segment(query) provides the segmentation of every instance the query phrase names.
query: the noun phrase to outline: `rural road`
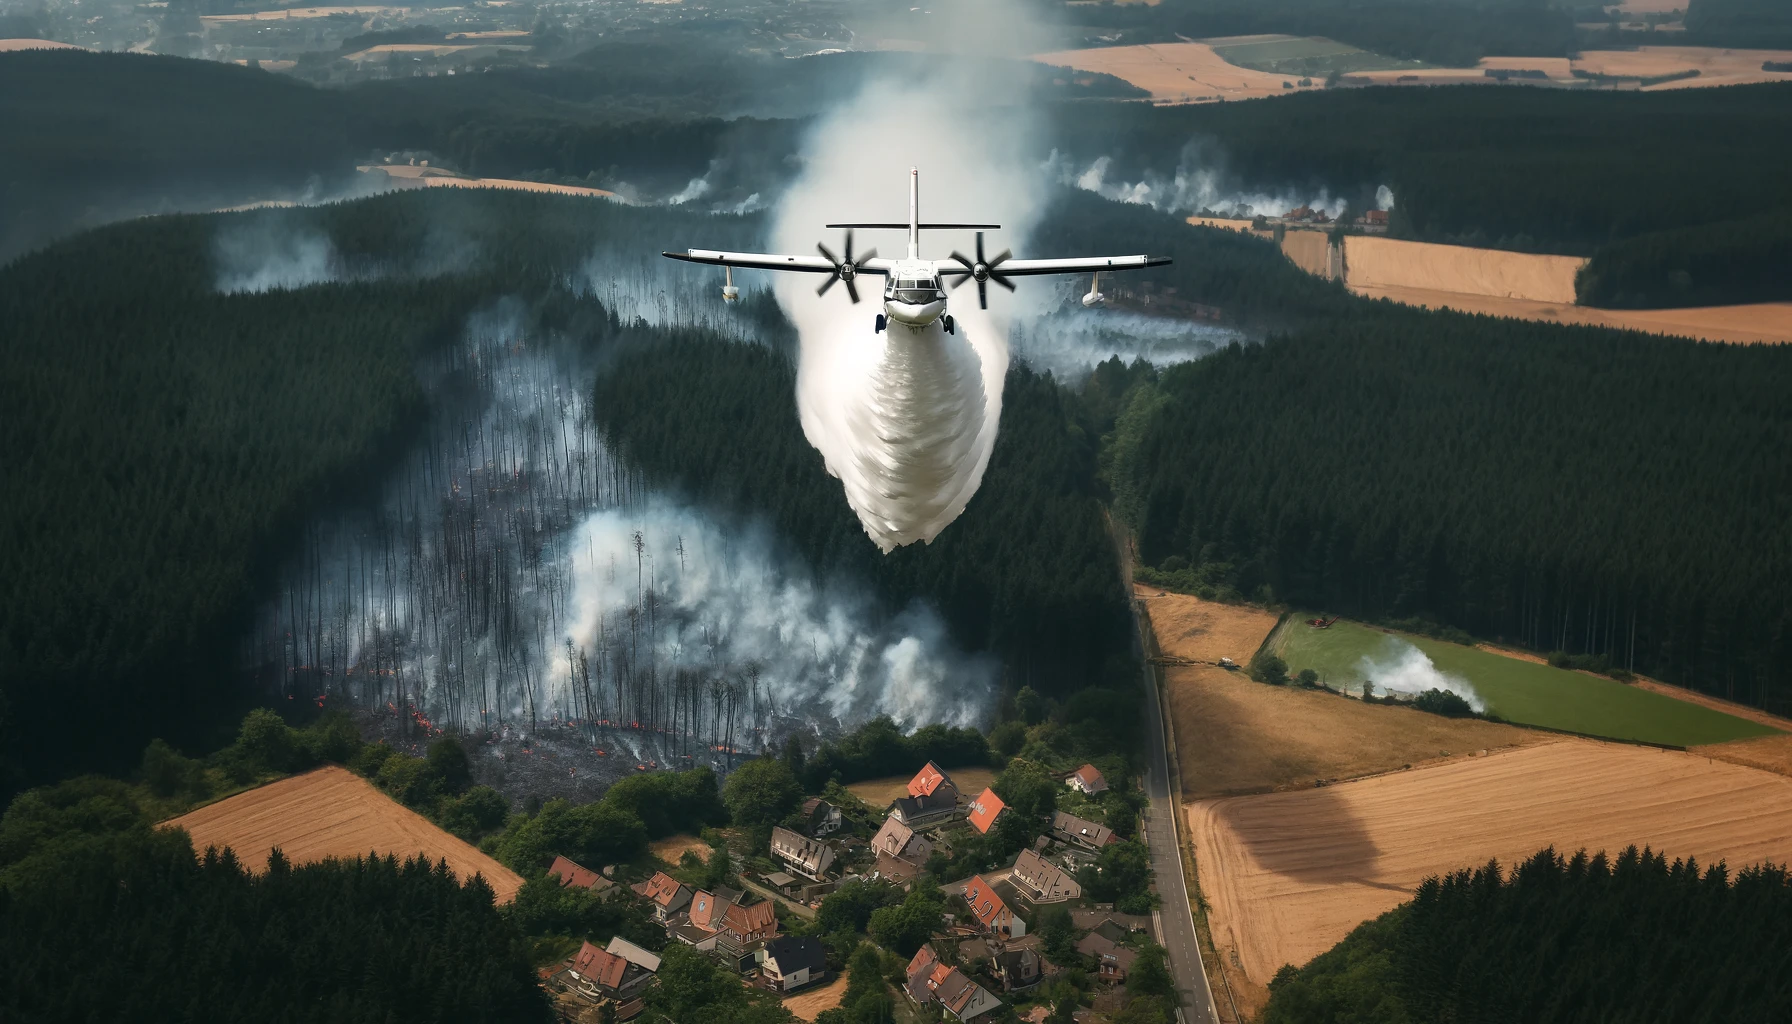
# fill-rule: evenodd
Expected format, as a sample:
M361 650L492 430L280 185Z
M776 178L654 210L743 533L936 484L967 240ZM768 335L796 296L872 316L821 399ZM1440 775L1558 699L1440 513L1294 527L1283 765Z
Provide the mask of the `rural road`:
M1161 902L1159 939L1168 952L1172 976L1181 998L1183 1018L1189 1024L1217 1024L1218 1018L1201 959L1177 836L1176 807L1171 786L1161 702L1149 663L1144 671L1148 710L1147 735L1147 767L1143 785L1150 802L1144 829Z

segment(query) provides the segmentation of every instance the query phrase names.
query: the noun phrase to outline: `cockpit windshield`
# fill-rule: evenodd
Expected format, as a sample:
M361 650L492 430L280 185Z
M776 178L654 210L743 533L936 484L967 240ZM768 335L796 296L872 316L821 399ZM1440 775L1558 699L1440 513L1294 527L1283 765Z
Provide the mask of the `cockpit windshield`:
M936 278L892 278L885 298L902 303L916 305L923 305L943 299L944 295Z

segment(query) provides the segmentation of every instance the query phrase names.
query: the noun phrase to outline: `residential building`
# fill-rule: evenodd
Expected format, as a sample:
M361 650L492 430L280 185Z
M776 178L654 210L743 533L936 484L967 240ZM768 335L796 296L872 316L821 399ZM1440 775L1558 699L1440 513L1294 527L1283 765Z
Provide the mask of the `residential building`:
M947 774L934 763L929 761L908 784L908 795L913 798L930 797L944 795L955 801L959 794L956 786Z
M840 810L821 798L809 798L803 805L802 809L806 820L804 831L807 836L818 839L834 834L843 827L843 819Z
M1081 954L1096 959L1098 967L1098 976L1102 981L1115 984L1124 982L1137 955L1133 949L1118 945L1101 934L1092 932L1078 941L1075 948Z
M813 937L800 937L779 936L766 941L757 958L763 976L780 992L789 992L822 979L826 976L826 951L821 942Z
M744 972L753 966L753 955L762 942L777 935L778 925L773 904L769 900L746 906L736 903L728 904L724 909L720 924L717 951Z
M693 896L689 905L688 914L689 924L711 934L720 931L720 922L723 912L722 907L727 905L719 900L716 895L699 889Z
M1112 831L1105 826L1058 810L1054 813L1052 827L1054 836L1066 842L1074 843L1092 850L1097 850L1110 843L1115 841Z
M937 1001L946 1012L962 1023L999 1009L1003 1006L999 999L955 968L939 962L929 947L923 946L909 965L906 992L920 1007Z
M1092 764L1084 764L1066 779L1066 784L1089 796L1093 796L1108 790L1108 786L1104 777Z
M1081 886L1070 874L1030 849L1021 852L1016 860L1011 877L1017 890L1036 904L1056 903L1080 898L1082 894Z
M617 936L612 938L606 948L607 952L624 958L650 972L656 972L660 969L661 957L621 937Z
M992 788L986 788L979 796L970 803L968 816L970 824L981 834L987 834L1006 809L1005 804Z
M789 829L778 827L773 829L771 839L771 851L773 855L787 864L792 871L812 879L821 880L836 857L834 851L826 842L808 837Z
M934 844L894 816L888 818L872 840L871 846L876 856L878 874L904 885L921 873L927 860L934 851Z
M587 941L575 956L569 971L578 991L590 998L607 998L621 1000L633 998L651 982L653 974L625 959Z
M991 973L1001 981L1004 991L1010 992L1031 987L1042 979L1044 962L1033 949L1015 949L1002 951L992 958Z
M921 828L951 820L956 816L959 791L948 775L932 762L928 762L908 784L906 796L893 801L887 813L912 828Z
M663 872L656 872L651 878L632 887L637 894L653 904L655 920L662 924L689 905L693 894L691 889Z
M593 890L601 893L613 887L615 883L598 873L583 867L563 856L556 856L547 873L551 877L558 878L562 886L578 887Z
M1026 925L1024 919L1014 915L994 889L980 874L971 878L961 890L961 894L983 930L1005 937L1017 938L1026 934Z

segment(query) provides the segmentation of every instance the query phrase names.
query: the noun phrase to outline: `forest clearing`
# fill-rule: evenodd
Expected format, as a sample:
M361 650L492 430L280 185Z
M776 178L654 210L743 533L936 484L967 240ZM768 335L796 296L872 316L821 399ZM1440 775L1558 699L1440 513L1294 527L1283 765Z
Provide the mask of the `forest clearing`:
M1271 686L1253 681L1244 671L1216 667L1221 656L1245 665L1275 626L1277 616L1261 609L1203 600L1187 595L1161 593L1156 587L1136 586L1164 657L1198 663L1162 666L1185 799L1313 786L1316 781L1345 779L1498 748L1541 742L1547 737L1517 727L1473 719L1450 719L1403 708L1362 702L1296 686Z
M648 845L648 849L651 854L670 865L678 866L686 852L694 853L700 860L707 862L711 852L711 846L699 838L690 834L680 833L652 841Z
M462 881L479 872L491 887L499 904L510 902L521 887L524 879L492 858L382 793L366 780L341 767L329 766L277 781L200 808L162 823L164 827L184 827L191 837L195 852L202 855L207 847L232 847L239 861L255 872L265 868L271 850L278 847L292 864L307 864L331 858L350 859L373 853L407 858L421 853L432 862L445 860Z
M1310 668L1330 687L1358 693L1366 681L1384 682L1384 678L1410 668L1402 659L1422 654L1434 671L1465 683L1493 715L1514 723L1615 739L1678 746L1691 746L1771 735L1777 731L1772 726L1598 675L1564 669L1418 635L1400 634L1356 622L1340 621L1322 630L1304 624L1310 613L1296 613L1272 643L1272 650L1286 662L1291 673Z
M844 787L873 810L881 812L892 801L907 794L907 786L913 775L905 775L866 780L850 784ZM960 794L970 798L993 784L996 773L991 769L984 767L946 768Z
M1649 845L1671 859L1693 857L1707 865L1723 859L1732 870L1764 861L1783 863L1792 858L1792 780L1688 753L1564 738L1549 743L1331 786L1284 793L1198 801L1187 808L1215 943L1248 982L1234 987L1243 1002L1260 1007L1266 983L1284 963L1302 964L1343 938L1353 927L1406 901L1424 877L1497 860L1509 866L1550 844L1565 855L1581 849L1615 856L1628 845Z
M1035 55L1032 59L1043 64L1112 75L1149 92L1154 102L1180 103L1257 98L1284 94L1288 76L1251 70L1229 63L1205 43L1185 42L1073 50Z

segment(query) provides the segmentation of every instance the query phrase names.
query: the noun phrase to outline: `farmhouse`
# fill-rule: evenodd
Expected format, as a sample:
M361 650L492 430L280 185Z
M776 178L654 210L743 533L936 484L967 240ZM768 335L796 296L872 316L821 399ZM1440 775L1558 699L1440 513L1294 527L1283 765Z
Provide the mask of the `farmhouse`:
M948 820L956 815L959 794L956 786L945 772L932 762L928 762L908 784L906 797L899 798L890 805L888 814L914 829Z
M1096 851L1114 840L1112 831L1103 825L1059 811L1054 813L1052 827L1054 836L1066 842L1073 843Z
M653 904L655 920L664 924L674 915L690 904L693 893L689 888L663 872L656 872L650 879L631 887L636 894Z
M1081 897L1082 891L1077 881L1061 868L1047 861L1032 849L1021 851L1014 865L1012 878L1016 887L1022 894L1036 904L1063 902Z
M563 856L556 856L547 873L551 877L558 878L563 886L589 889L601 893L613 887L614 883L600 874L583 867Z
M770 981L777 991L788 992L825 978L826 972L826 950L817 938L780 936L767 941L757 957L763 977Z
M961 894L983 930L1005 937L1018 938L1026 934L1026 925L1024 920L1014 915L990 884L980 876L973 876L961 890Z
M1107 791L1109 787L1101 773L1091 764L1084 764L1066 779L1066 785L1076 789L1086 795L1093 796Z
M825 842L807 837L789 829L778 827L773 829L771 837L771 852L797 873L818 881L822 879L835 858L834 850Z
M986 834L1006 809L1005 804L992 788L986 788L969 806L969 822L980 834Z

